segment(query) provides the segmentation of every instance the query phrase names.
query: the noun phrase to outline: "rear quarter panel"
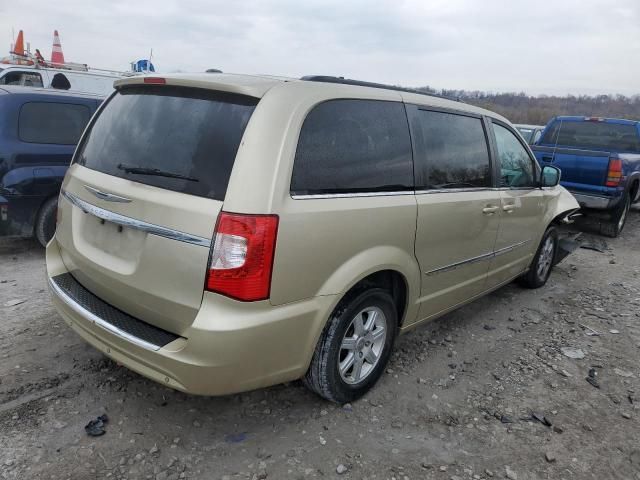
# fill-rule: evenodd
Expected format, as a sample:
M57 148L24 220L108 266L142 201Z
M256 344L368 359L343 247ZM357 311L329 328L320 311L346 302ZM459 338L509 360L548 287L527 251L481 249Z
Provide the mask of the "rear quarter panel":
M358 281L373 272L388 269L396 270L404 276L408 287L408 299L419 297L420 274L414 254L414 244L417 208L414 195L338 198L294 199L290 194L290 181L300 128L308 112L316 105L327 100L339 98L363 98L402 101L397 92L377 90L355 96L343 85L316 85L311 82L301 82L274 87L262 98L248 125L236 159L225 199L224 210L242 213L276 213L280 219L272 279L271 302L276 305L293 302L314 296L344 293ZM409 304L406 315L407 320L416 313Z

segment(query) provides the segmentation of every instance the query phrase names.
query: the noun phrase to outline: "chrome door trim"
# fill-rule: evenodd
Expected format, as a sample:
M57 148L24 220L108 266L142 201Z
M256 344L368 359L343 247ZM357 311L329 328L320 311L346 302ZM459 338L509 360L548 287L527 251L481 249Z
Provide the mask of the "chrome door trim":
M496 257L505 254L530 242L530 239L496 250L496 251L484 254L474 257L457 262L425 272L425 275L433 275L435 274L453 270L461 266L495 258Z
M379 192L369 192L347 193L319 194L291 194L291 198L295 200L316 199L348 198L369 197L391 196L410 195L414 195L414 190L407 190L405 191Z
M191 244L208 248L211 246L211 240L207 238L198 236L161 226L142 221L97 207L62 189L61 194L74 205L79 208L84 212L106 221L141 231L158 236Z
M504 247L495 251L493 256L496 257L507 253L528 243L532 240L528 239L506 247Z
M78 303L56 284L51 276L48 280L49 285L53 292L70 308L90 321L115 335L120 337L130 342L148 350L157 351L162 347L146 341L134 336L107 322L82 306Z
M433 275L435 274L453 270L463 265L475 263L485 260L490 259L494 256L494 252L488 253L457 262L441 267L435 269L424 273L427 275Z
M461 188L453 188L431 189L420 189L415 191L416 195L428 194L449 193L472 192L490 191L494 190L490 187L465 187Z
M103 200L111 202L124 203L130 203L132 200L128 198L109 193L101 191L93 187L87 185L83 185L85 189L97 197Z

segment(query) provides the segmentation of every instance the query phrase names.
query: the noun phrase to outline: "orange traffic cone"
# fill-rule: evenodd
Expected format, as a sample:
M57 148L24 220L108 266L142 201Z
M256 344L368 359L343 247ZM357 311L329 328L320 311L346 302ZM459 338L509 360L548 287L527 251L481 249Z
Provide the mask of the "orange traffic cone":
M24 47L23 32L24 31L20 30L16 41L14 47L13 52L10 52L17 55L24 56L25 54Z
M65 64L64 56L62 50L58 32L57 30L54 30L53 46L52 47L51 62L54 64Z

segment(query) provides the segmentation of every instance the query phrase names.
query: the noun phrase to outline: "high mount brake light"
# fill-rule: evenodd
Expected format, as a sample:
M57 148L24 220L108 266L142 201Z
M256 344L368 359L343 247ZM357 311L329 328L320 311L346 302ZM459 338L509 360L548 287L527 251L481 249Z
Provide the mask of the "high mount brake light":
M144 77L143 83L148 84L166 84L166 80L165 78L157 77Z
M279 219L277 215L250 215L221 212L218 219L214 235L214 240L206 282L206 289L242 301L255 301L268 299L270 294L271 279L277 232Z

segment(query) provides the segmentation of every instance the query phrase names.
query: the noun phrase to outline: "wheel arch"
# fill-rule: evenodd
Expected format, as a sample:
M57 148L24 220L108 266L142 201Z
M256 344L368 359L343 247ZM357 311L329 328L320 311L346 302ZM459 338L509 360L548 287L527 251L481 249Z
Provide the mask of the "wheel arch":
M344 263L330 276L319 290L318 295L338 294L337 306L355 291L359 291L368 286L380 286L391 291L397 303L402 305L398 318L401 326L407 319L412 320L417 314L417 307L414 300L419 297L420 285L420 271L416 259L400 248L387 246L380 246L359 253ZM382 258L388 260L384 263L379 263ZM355 276L354 272L359 272Z
M342 297L338 305L352 298L365 290L373 288L382 288L389 291L394 300L397 315L398 327L401 327L404 322L408 304L408 285L406 277L397 270L386 269L384 270L379 270L366 276L355 283L351 287Z
M637 203L640 199L639 192L640 194L640 173L636 173L638 174L633 175L629 181L629 192L631 203Z

